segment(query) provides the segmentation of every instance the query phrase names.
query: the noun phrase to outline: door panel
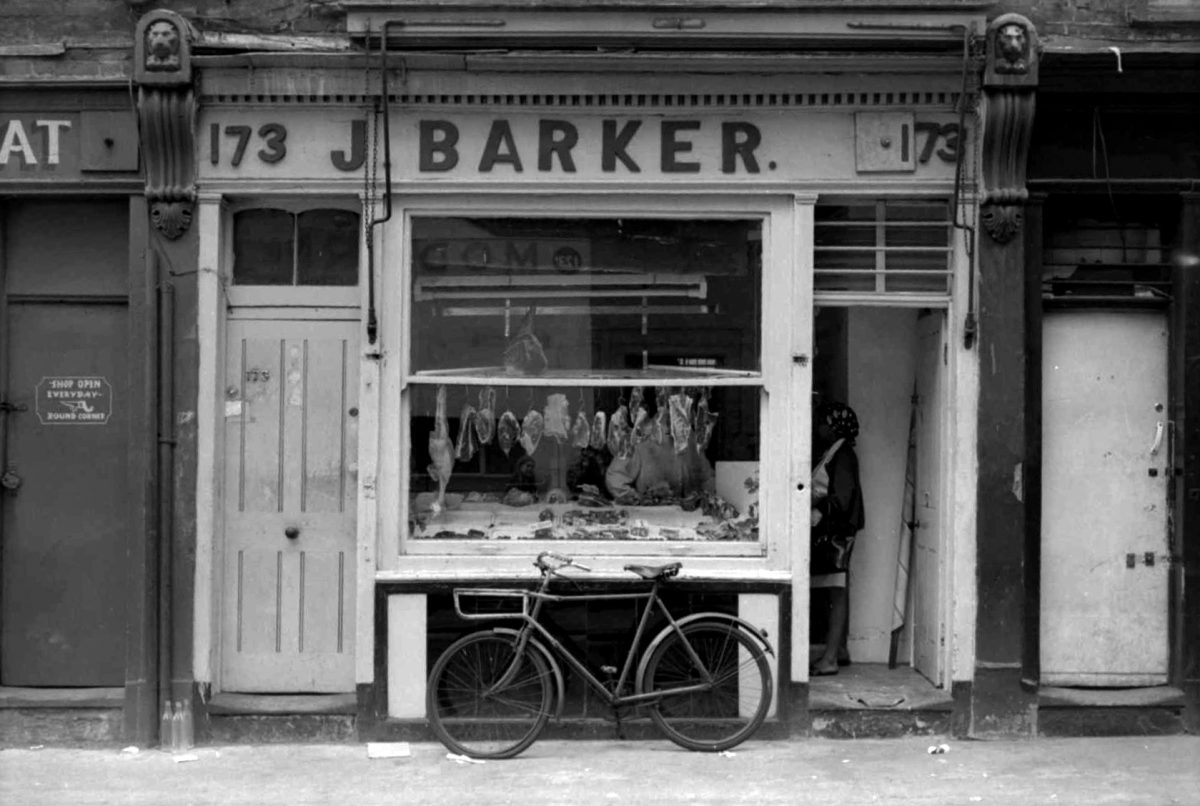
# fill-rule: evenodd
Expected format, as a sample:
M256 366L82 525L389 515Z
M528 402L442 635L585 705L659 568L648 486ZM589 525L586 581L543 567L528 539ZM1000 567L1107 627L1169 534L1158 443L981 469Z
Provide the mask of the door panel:
M913 667L936 685L943 685L943 657L944 613L941 593L943 574L941 491L941 461L943 418L943 367L944 343L943 314L937 312L918 318L916 472L916 500L914 515L917 525L913 533L914 549L912 557L913 647Z
M353 690L354 580L357 422L357 321L233 321L229 325L226 367L224 584L223 593L222 688L227 691L346 691Z
M1165 315L1159 312L1065 311L1047 313L1044 319L1041 604L1040 612L1041 680L1044 684L1094 686L1150 685L1166 683L1168 655L1167 454L1165 439L1167 396L1167 331Z
M127 307L115 304L37 303L9 303L3 347L7 352L8 372L5 382L7 401L19 409L6 413L5 469L19 479L19 488L1 490L3 515L0 545L0 686L122 686L124 678L127 535L130 523L127 471L128 402L121 394L126 378ZM105 422L42 423L38 408L47 416L67 406L39 399L37 389L46 377L101 377L109 383L111 412Z

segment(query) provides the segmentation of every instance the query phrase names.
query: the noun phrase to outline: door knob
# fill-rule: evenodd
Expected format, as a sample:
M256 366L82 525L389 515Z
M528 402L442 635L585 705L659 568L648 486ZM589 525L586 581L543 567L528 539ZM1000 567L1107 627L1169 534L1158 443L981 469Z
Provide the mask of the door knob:
M300 531L298 527L293 526L285 527L284 533L287 538L293 540L299 537Z
M17 490L21 485L23 480L17 473L12 470L7 470L0 478L0 487L9 490Z

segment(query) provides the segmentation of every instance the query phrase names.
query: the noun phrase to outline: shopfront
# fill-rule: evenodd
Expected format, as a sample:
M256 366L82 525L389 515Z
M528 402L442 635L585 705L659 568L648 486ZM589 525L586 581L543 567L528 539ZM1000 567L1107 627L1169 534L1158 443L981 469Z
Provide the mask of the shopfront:
M280 57L257 58L252 70L233 59L196 59L203 79L197 120L200 386L198 424L196 680L216 693L358 693L360 718L376 719L380 731L423 721L427 670L443 646L471 625L457 621L448 601L451 587L532 581L534 555L547 548L588 563L593 584L621 586L628 562L683 561L679 592L765 627L776 643L777 721L802 712L810 663L809 484L813 400L842 399L857 411L866 518L852 565L850 652L856 663L904 668L944 695L972 674L976 359L964 330L970 318L977 139L975 115L961 110L963 55L943 41L944 54L899 71L865 61L853 76L811 66L751 75L707 69L704 55L689 54L686 68L608 71L592 60L560 73L509 68L445 69L434 54L394 56L381 87L382 53L365 65L331 58L317 80ZM607 634L614 614L592 611L568 615L588 635ZM594 715L579 701L567 716Z
M138 335L146 320L148 288L139 243L147 237L138 166L136 123L125 93L103 86L70 90L54 86L35 89L15 82L0 93L0 310L0 683L3 703L68 708L81 701L72 691L89 690L90 715L77 718L69 735L78 740L119 734L124 720L138 713L142 697L153 698L139 651L145 638L142 586L147 572L146 529L151 519L144 487L152 466L154 436L140 425L147 422L145 347Z

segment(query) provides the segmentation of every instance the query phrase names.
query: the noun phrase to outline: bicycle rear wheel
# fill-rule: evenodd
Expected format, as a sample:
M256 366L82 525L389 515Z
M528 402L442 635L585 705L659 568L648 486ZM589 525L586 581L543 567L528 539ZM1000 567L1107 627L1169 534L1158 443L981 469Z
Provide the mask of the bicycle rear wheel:
M427 711L431 726L442 743L453 752L475 758L498 759L514 757L533 743L547 722L551 712L553 694L550 666L533 644L527 644L515 674L505 686L493 689L514 661L517 644L516 635L479 631L459 639L439 657L430 675L427 690Z
M773 688L769 664L761 647L741 630L725 623L712 622L688 625L682 628L683 634L703 666L711 676L711 682L704 690L665 696L649 711L653 720L672 741L687 749L701 751L720 751L736 746L754 733L764 721L770 704ZM704 676L678 632L672 632L655 650L648 662L641 683L643 693L704 684Z

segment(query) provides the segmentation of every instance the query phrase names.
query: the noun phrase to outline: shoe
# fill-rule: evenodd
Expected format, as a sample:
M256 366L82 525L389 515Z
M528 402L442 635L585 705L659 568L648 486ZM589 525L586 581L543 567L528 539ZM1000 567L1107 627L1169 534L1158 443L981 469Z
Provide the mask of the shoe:
M840 667L847 667L851 665L851 660L848 656L844 656L840 655L837 659L837 665Z
M833 676L839 674L837 666L831 669L822 669L817 666L812 666L809 670L810 677Z

